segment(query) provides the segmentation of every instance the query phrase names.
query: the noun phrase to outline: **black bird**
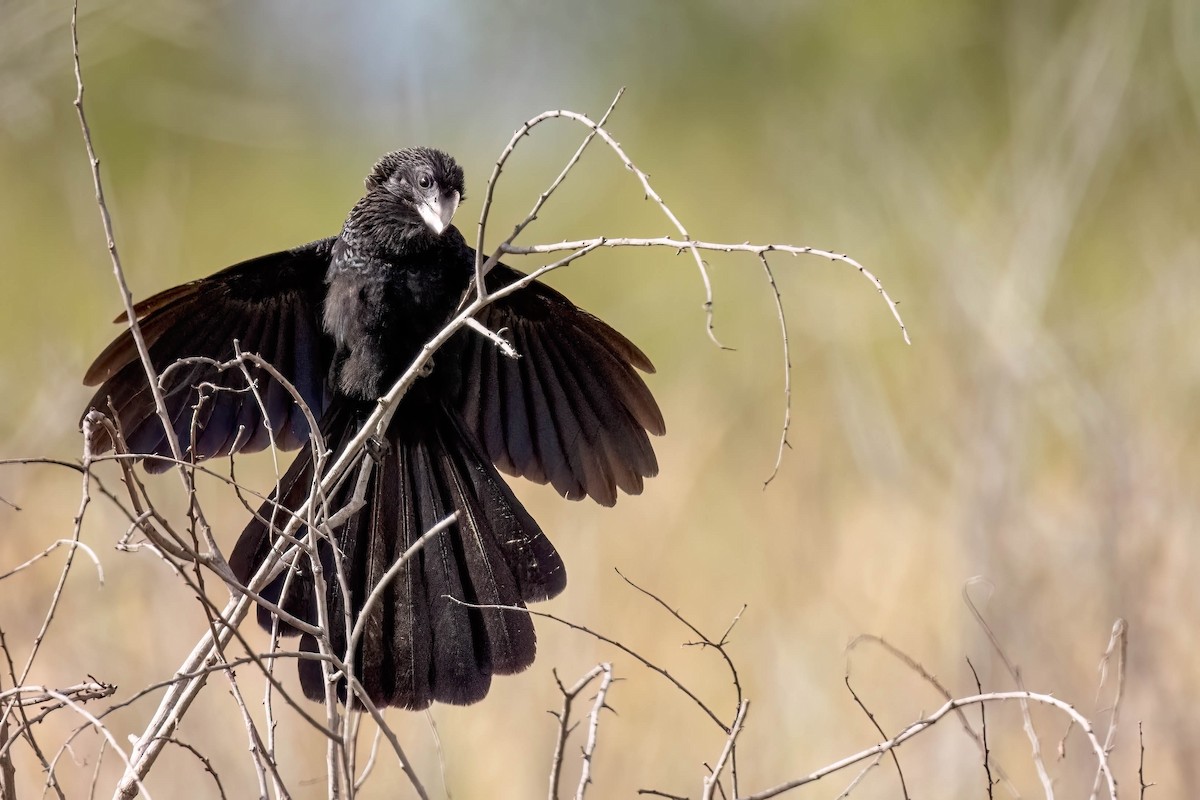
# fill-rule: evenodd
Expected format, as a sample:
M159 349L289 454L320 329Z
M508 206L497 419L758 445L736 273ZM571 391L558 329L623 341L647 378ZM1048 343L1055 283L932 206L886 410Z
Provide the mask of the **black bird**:
M506 336L522 357L513 361L476 331L463 330L434 355L432 370L405 394L374 456L365 507L333 532L344 560L350 596L339 589L328 544L322 545L333 652L343 654L347 643L345 611L355 620L371 590L408 545L453 511L460 513L455 527L430 541L390 584L366 621L355 670L374 703L420 709L435 701L466 705L485 697L492 675L519 672L535 659L535 634L528 614L458 604L519 606L556 595L567 581L561 558L495 469L553 486L564 497L614 504L618 489L635 495L658 469L648 435L664 433L662 414L638 371L653 372L652 363L628 338L537 281L484 309L477 321ZM352 208L339 235L244 262L153 296L135 307L156 371L190 355L229 360L236 340L243 352L257 352L289 379L314 412L328 448L337 454L427 341L448 322L474 280L474 251L450 222L464 193L463 172L452 158L437 150L413 147L383 156L366 178L366 195ZM280 482L278 493L244 529L229 559L237 578L246 582L265 558L287 518L274 503L293 510L308 496L314 465L306 419L282 386L257 371L259 401L238 373L193 360L176 367L165 382L166 406L186 456L194 461L275 446L302 449ZM101 384L87 408L114 415L131 453L169 458L170 448L128 330L109 345L86 372L85 384ZM300 619L316 624L312 575L300 564L284 592L282 575L263 594ZM325 694L317 661L299 661L304 694L318 700ZM523 274L500 264L485 277L490 291L522 278ZM353 474L330 499L335 510L353 494ZM94 453L114 447L106 432L95 428ZM146 458L145 469L158 473L172 466L165 458ZM316 651L316 640L303 633L301 649ZM260 606L259 622L270 628L272 615Z

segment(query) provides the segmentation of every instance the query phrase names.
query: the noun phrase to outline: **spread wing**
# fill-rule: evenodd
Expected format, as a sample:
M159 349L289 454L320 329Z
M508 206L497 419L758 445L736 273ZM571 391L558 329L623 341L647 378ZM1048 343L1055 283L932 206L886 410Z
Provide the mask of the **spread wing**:
M653 373L652 362L627 338L550 287L536 281L483 309L477 321L507 338L521 356L515 360L504 356L494 344L471 330L465 332L463 374L457 400L461 412L494 463L504 472L553 486L564 497L576 500L588 495L603 505L615 504L618 488L630 494L641 493L644 478L656 475L658 467L648 434L661 435L666 431L661 412L638 371ZM499 264L486 276L491 291L524 277L519 271Z
M161 381L167 410L185 454L196 459L264 449L273 440L280 448L295 448L309 436L305 416L284 387L264 371L247 363L256 392L239 366L219 371L211 362L226 362L235 355L234 340L242 352L257 353L293 384L318 419L328 403L326 380L334 346L320 326L325 280L333 237L286 251L266 255L234 265L211 276L167 290L139 303L135 308L156 372L167 377ZM171 452L131 333L127 329L99 355L84 377L85 385L100 385L85 411L99 410L117 421L132 454L171 456ZM100 428L91 444L97 454L113 447L110 437ZM147 460L146 469L154 473L169 468L169 461Z

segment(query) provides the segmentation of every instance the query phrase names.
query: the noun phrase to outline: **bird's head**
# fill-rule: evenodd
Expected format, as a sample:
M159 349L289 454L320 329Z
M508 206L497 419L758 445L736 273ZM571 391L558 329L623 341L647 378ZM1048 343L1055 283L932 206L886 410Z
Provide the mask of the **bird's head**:
M359 205L360 222L367 223L379 233L385 233L405 241L429 236L438 237L449 227L454 214L464 195L464 179L462 170L451 156L432 148L409 148L388 153L376 163L365 182L367 193Z

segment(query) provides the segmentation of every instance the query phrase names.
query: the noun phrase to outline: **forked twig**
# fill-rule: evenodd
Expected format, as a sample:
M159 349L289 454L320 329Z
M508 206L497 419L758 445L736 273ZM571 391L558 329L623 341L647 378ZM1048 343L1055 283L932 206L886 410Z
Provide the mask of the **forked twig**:
M486 216L489 209L494 185L499 176L505 162L520 141L538 125L552 119L563 118L583 125L591 131L559 177L544 194L547 198L565 178L593 137L598 136L610 147L628 170L634 173L641 185L647 199L654 201L684 239L690 238L683 225L650 184L648 175L636 166L612 136L604 129L603 124L625 91L621 89L599 123L584 115L566 110L550 110L533 117L518 128L498 159L488 184L477 244L477 296L485 296L482 277L498 260L501 253L514 251L508 247L518 234L534 219L544 200L540 198L528 216L485 262L480 263ZM705 288L706 331L710 339L719 347L727 349L716 337L713 319L714 310L712 285L707 266L696 248L691 249Z
M556 671L552 671L556 682L563 697L562 709L558 713L548 712L558 720L558 728L551 763L548 798L552 800L558 800L561 770L564 761L566 741L575 726L570 723L570 714L574 701L583 690L605 671L605 664L597 664L569 688L565 687L559 678Z
M742 711L745 700L739 674L732 658L727 651L728 638L747 606L742 606L722 635L719 640L714 640L685 618L680 611L672 607L659 596L636 583L622 573L619 569L615 569L616 573L631 587L651 599L698 638L693 644L715 650L722 658L729 672L736 695L735 719ZM735 797L739 792L737 762L736 737L731 737L730 767L732 788ZM725 729L728 734L733 730L733 725Z
M602 675L600 684L595 695L589 717L588 732L585 744L582 751L582 761L580 778L574 800L583 800L588 786L592 783L591 772L592 762L598 740L600 712L607 707L607 694L613 680L613 672L611 663L606 662L599 665Z
M743 700L740 704L721 753L711 771L710 775L706 776L703 782L702 793L702 800L712 800L714 790L719 784L720 777L725 765L731 758L737 738L742 731L744 722L749 706L749 700Z

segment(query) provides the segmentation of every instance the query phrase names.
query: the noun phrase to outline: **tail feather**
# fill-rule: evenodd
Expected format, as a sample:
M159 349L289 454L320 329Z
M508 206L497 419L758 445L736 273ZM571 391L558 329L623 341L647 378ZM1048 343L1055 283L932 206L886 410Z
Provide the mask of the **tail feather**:
M328 542L319 547L326 580L331 645L339 657L345 653L351 628L360 616L368 596L407 549L438 522L457 511L457 523L431 540L390 580L366 618L355 658L355 673L375 703L421 709L435 701L462 704L478 701L488 692L492 675L517 672L532 664L537 642L529 615L493 606L516 606L553 596L565 586L565 572L558 554L503 481L456 413L414 396L403 403L387 432L384 452L372 469L363 508L334 532L349 593L343 592ZM270 520L273 503L268 502L246 528L230 559L237 575L245 580L264 561L273 543ZM316 624L312 576L301 564L284 593L282 576L263 594L297 616ZM320 423L328 446L337 453L355 433L362 407L336 402ZM308 495L313 473L311 450L306 446L280 483L280 505L295 509ZM319 662L301 660L300 673L305 695L319 699L324 693ZM335 510L350 500L356 481L352 477L330 497ZM316 641L305 634L300 648L315 651ZM260 608L259 622L269 627L273 615ZM287 520L277 513L276 529Z

